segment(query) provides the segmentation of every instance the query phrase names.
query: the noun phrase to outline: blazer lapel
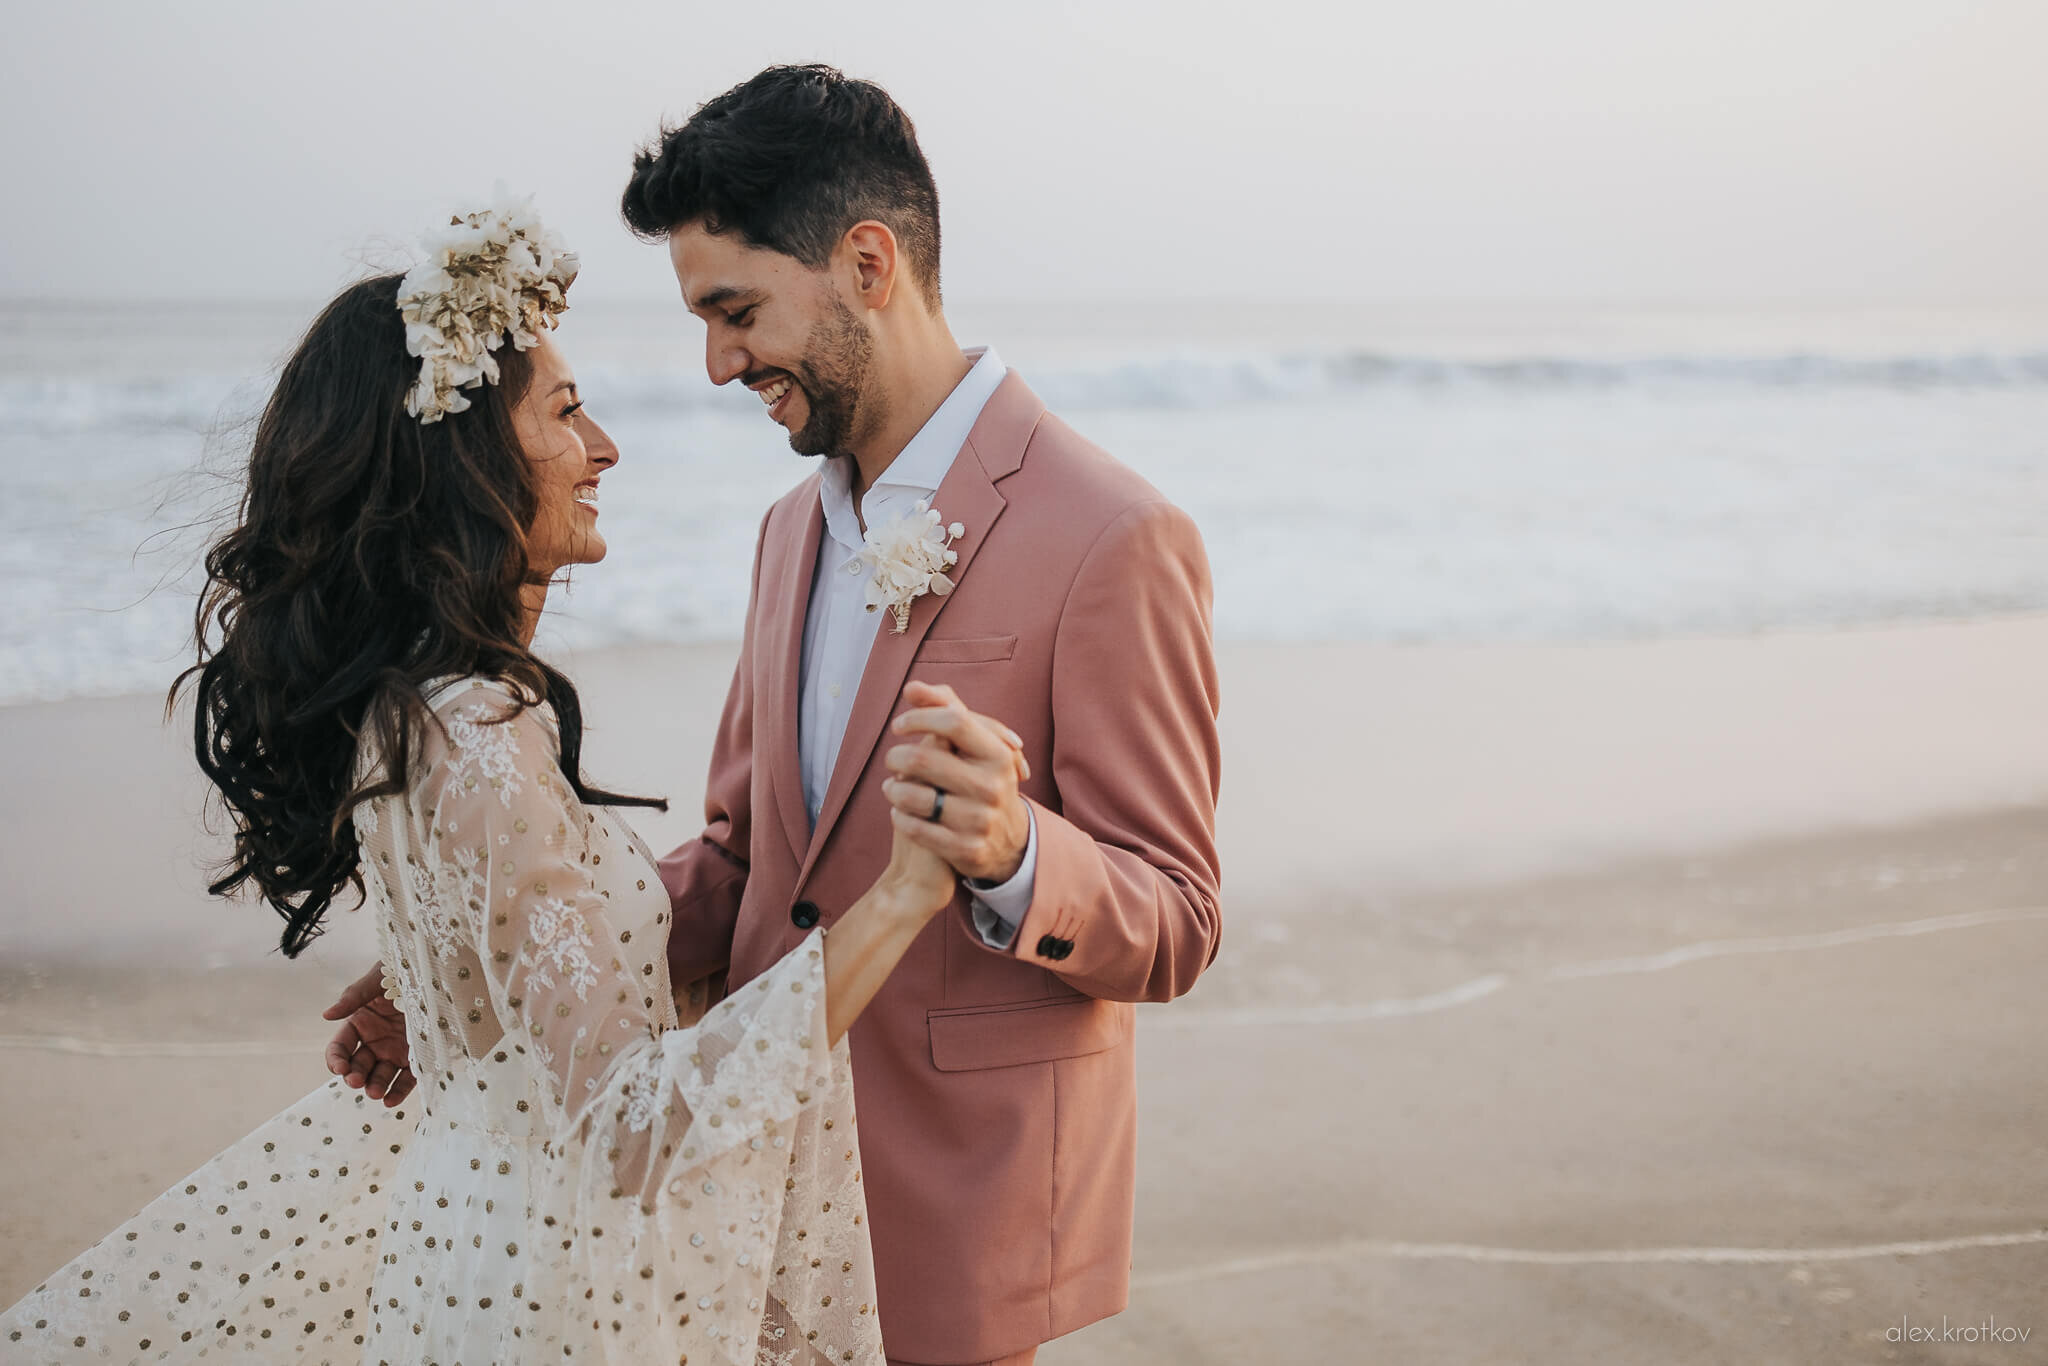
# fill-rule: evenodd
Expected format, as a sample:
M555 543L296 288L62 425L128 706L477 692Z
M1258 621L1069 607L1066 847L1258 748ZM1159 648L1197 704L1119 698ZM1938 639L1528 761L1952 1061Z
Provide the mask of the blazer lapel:
M816 828L812 831L797 884L800 889L811 872L895 713L917 651L948 602L956 595L1006 503L995 482L1019 467L1029 436L1046 409L1013 371L989 400L968 439L930 503L948 523L961 522L967 534L952 545L960 559L949 573L957 588L947 597L925 596L914 603L908 628L899 635L887 610L878 612L877 636L864 671Z
M796 542L781 562L778 579L762 594L768 609L763 636L772 670L759 702L766 725L758 725L780 819L794 857L801 862L812 837L805 801L800 751L801 718L800 703L803 638L819 548L824 531L823 508L813 481Z

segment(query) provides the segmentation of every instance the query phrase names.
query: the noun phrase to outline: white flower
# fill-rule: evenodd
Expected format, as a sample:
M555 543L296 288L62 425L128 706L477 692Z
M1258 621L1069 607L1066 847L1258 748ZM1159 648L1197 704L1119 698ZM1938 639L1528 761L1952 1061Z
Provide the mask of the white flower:
M579 259L540 223L530 199L514 200L502 195L498 205L453 219L448 227L429 234L422 244L423 260L402 280L397 300L406 325L408 353L422 358L420 378L407 395L407 411L427 424L471 406L459 390L499 381L499 367L493 353L509 338L516 350L529 350L567 307L565 292L578 273Z
M858 562L870 570L866 594L869 612L887 606L894 617L894 633L906 632L913 602L927 593L942 597L952 593L955 584L945 572L958 562L958 552L949 548L950 541L964 537L966 528L958 522L942 527L942 516L922 500L884 527L869 526Z

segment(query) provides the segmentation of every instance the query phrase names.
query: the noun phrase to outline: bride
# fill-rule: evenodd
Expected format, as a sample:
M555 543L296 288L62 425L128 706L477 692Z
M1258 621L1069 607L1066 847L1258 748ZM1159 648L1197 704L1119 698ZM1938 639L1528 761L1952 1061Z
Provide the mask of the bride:
M6 1361L187 1361L217 1353L264 1361L881 1363L845 1032L917 934L954 894L953 871L898 832L887 871L830 929L813 931L769 973L683 1029L666 973L667 900L647 849L613 809L660 804L595 789L579 771L582 724L575 687L529 648L549 581L561 568L604 558L597 489L619 452L583 409L567 362L548 336L578 266L522 204L458 218L413 272L352 285L324 310L284 368L255 435L240 523L210 551L196 679L198 760L236 820L233 857L215 892L252 884L285 920L284 953L302 950L338 894L359 890L375 912L389 996L404 1010L416 1086L411 1103L391 1110L333 1080L206 1164L5 1313Z

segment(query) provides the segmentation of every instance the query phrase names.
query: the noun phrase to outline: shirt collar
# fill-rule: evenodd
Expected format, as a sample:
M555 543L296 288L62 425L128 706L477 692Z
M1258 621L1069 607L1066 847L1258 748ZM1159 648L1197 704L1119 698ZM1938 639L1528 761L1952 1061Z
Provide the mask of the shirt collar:
M864 504L870 526L899 515L918 499L929 499L943 482L987 402L1007 375L1007 368L993 347L967 348L962 353L974 363L967 374L907 444L869 492ZM827 525L833 538L856 552L865 542L852 500L853 459L848 455L828 459L822 472L820 494Z

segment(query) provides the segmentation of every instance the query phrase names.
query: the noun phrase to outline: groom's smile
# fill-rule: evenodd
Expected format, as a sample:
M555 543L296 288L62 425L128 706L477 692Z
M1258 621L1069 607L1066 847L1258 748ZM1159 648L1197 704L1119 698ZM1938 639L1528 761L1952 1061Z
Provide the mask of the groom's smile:
M799 392L799 387L786 375L748 386L762 398L771 419L785 426L790 405L787 401L792 393Z

